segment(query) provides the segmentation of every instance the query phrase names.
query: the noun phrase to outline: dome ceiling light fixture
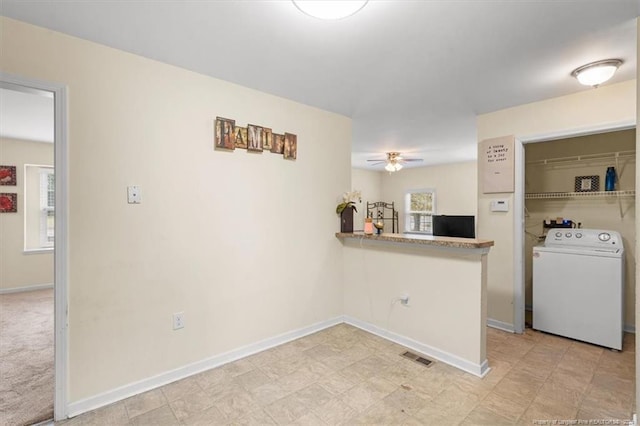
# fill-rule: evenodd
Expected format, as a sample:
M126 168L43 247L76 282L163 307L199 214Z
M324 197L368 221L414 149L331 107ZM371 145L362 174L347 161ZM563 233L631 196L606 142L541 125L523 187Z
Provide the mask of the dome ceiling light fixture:
M299 10L308 15L317 18L327 20L336 20L348 17L356 13L364 7L368 2L368 0L291 0Z
M619 59L608 59L590 63L582 66L572 71L571 75L577 79L581 84L597 88L598 86L612 78L618 68L622 65L623 61Z

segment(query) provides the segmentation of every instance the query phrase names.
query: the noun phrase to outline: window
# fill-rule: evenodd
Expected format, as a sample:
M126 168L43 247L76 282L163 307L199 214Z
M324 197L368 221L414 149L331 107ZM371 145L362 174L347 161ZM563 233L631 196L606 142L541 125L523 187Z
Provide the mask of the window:
M40 185L39 189L40 199L40 221L39 238L41 247L53 247L54 242L55 201L55 177L53 168L42 168L40 171Z
M419 233L432 234L432 217L435 213L435 189L425 189L423 190L412 190L407 192L405 196L405 231L411 233Z
M25 223L25 251L29 251L48 250L54 248L55 233L55 177L54 168L50 166L34 165L25 165L25 181L24 201L25 211L24 217Z

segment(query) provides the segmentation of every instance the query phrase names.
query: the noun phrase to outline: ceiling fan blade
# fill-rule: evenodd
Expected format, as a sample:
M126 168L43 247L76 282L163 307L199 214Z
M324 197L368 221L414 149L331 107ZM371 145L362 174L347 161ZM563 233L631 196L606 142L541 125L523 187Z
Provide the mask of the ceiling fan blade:
M375 165L382 164L388 162L385 160L368 160L366 161L373 162L371 165Z
M369 159L365 161L371 162L375 162L388 161L385 159Z
M409 159L403 159L399 161L407 162L422 161L423 161L423 159L407 158Z

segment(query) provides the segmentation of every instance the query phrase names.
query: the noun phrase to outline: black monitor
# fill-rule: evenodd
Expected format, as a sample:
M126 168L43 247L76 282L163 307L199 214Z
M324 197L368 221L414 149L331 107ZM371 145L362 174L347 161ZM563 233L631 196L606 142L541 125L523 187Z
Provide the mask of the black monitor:
M433 225L433 235L436 236L458 237L465 238L475 238L475 216L445 215L436 215L432 217Z

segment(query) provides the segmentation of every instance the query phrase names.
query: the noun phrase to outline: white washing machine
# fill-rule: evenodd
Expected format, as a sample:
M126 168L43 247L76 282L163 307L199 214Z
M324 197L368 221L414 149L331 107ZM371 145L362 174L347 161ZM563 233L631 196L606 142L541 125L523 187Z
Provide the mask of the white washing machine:
M544 244L533 248L533 328L539 330L619 350L622 350L624 291L624 251L622 239L618 232L592 229L550 229L547 235Z

